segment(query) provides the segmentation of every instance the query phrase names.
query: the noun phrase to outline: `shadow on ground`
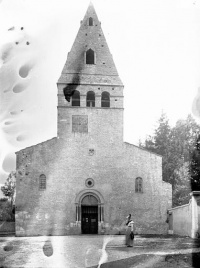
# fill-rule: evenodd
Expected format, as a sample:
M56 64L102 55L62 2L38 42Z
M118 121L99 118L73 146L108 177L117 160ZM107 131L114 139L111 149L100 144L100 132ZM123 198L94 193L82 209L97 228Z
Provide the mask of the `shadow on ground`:
M161 256L152 254L148 255L144 254L124 259L102 264L100 268L184 268L194 268L199 268L200 266L200 253L195 253L193 254L187 254L167 255ZM99 266L92 266L94 267L89 267L92 268L96 268Z
M200 266L200 253L195 253L193 254L192 255L192 263L194 268L199 268ZM193 247L198 248L200 248L200 239L195 239L193 243Z

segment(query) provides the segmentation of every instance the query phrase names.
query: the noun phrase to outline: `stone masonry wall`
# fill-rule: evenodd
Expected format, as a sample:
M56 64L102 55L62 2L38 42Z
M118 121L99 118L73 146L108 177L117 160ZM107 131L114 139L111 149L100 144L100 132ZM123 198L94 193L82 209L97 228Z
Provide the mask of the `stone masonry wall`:
M166 192L170 187L163 185L161 174L161 159L160 157L133 146L121 143L117 145L110 143L95 148L95 152L93 156L88 155L89 141L85 141L84 137L78 139L67 142L63 139L53 139L44 143L31 147L21 151L17 154L18 162L16 213L16 235L23 235L56 234L81 234L81 228L80 222L76 222L76 213L75 200L77 195L83 190L88 190L85 184L86 178L93 178L95 183L92 189L100 192L104 199L104 222L99 223L99 233L124 233L124 221L127 214L132 213L137 229L138 233L167 233L166 212L170 205L170 194ZM143 193L135 193L135 178L139 176L143 178L144 188ZM47 189L44 191L39 191L38 181L40 174L45 174L47 178ZM166 197L166 201L163 201L162 192L165 192Z
M127 143L123 143L123 85L119 77L111 54L107 44L99 21L92 5L90 5L83 20L77 36L69 54L58 83L58 137L17 152L16 207L16 235L20 236L35 235L58 235L81 234L80 208L82 193L96 194L100 201L99 205L103 215L98 223L98 234L115 234L124 233L126 216L131 213L135 222L137 233L167 233L166 212L171 206L171 186L162 181L162 161L161 157ZM66 101L62 91L66 86L71 93L71 89L80 91L80 107L72 107L71 102ZM86 107L86 95L91 89L95 94L95 108ZM101 107L101 95L104 90L110 93L110 108ZM143 193L135 193L135 180L138 176L143 180ZM86 53L88 49L93 49L95 62L86 65ZM39 178L42 174L46 176L47 186L45 190L39 189ZM89 178L93 178L94 183L93 187L88 188L85 181ZM89 17L93 18L94 24L89 27L88 22ZM72 118L75 119L72 132ZM88 131L84 132L88 121Z

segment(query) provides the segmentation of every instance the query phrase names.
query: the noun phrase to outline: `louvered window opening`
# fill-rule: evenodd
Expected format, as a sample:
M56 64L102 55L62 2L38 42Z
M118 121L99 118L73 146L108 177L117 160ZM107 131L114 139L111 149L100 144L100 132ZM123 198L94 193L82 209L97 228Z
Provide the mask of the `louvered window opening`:
M39 179L39 190L45 190L46 188L46 176L45 175L41 175Z
M110 107L110 96L108 92L104 92L102 93L101 102L101 107Z
M76 90L72 96L72 106L80 106L80 92Z

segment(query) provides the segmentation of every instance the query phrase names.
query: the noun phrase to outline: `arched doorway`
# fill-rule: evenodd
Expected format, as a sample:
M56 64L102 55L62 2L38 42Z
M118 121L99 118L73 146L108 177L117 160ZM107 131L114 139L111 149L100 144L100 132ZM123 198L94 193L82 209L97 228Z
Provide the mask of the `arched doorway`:
M80 227L80 233L85 234L97 234L101 232L101 231L102 230L97 228L104 222L104 199L102 195L99 191L93 189L87 190L89 189L84 189L78 193L75 199L76 211L76 222Z
M82 199L81 204L81 224L82 234L97 234L98 232L98 201L96 197L90 194L88 194Z

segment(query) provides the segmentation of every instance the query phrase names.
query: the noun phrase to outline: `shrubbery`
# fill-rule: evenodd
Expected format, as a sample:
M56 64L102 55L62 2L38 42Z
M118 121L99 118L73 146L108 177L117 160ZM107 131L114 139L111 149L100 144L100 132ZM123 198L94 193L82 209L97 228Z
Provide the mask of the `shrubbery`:
M15 172L11 172L8 177L4 185L4 186L1 187L1 191L2 191L5 197L0 199L0 221L8 221L12 222L15 221L15 205L14 205L16 189L16 174Z
M187 204L190 199L190 191L200 191L200 125L195 122L194 118L189 114L186 119L177 121L174 127L170 126L166 115L163 112L158 122L158 125L155 130L153 135L146 138L144 144L140 143L140 146L150 151L162 155L162 170L163 180L172 184L173 198L173 206L177 206Z
M1 198L0 201L0 221L4 221L11 222L15 221L14 207L12 205L10 201L9 202L7 198Z

